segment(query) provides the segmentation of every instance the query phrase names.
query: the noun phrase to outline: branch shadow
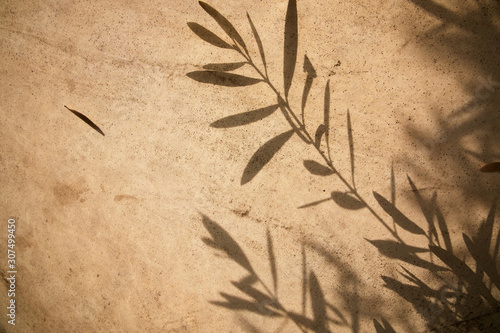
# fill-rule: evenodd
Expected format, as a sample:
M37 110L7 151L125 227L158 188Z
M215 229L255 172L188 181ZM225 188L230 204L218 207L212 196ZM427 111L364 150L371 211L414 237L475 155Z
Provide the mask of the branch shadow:
M239 33L220 13L205 3L199 3L220 25L233 43L229 43L195 23L187 24L199 37L217 47L235 50L245 58L246 62L204 65L205 71L190 72L187 76L199 82L232 87L244 87L262 82L267 84L277 96L278 104L224 118L212 123L212 127L227 128L245 125L261 120L280 109L292 129L269 140L256 151L245 168L241 181L242 185L252 181L295 132L307 145L314 145L327 165L311 160L304 161L304 166L311 174L325 177L335 174L347 188L345 192L333 191L330 196L299 207L306 208L331 200L340 207L350 210L368 209L391 233L394 239L367 239L381 254L404 265L397 278L382 276L386 288L392 291L408 302L424 317L431 328L474 323L477 318L498 312L500 281L497 261L500 244L500 235L494 237L493 230L496 202L492 205L488 217L473 237L462 234L467 254L475 262L472 268L461 255L451 240L447 222L438 204L436 191L429 200L423 196L409 177L407 178L427 224L423 227L412 220L396 206L394 169L391 170L391 200L373 191L376 202L393 220L393 228L389 227L358 193L355 185L354 140L350 114L347 110L347 133L352 180L348 182L333 166L329 148L330 114L330 84L326 83L324 94L324 119L313 135L306 131L304 110L316 72L308 57L304 56L304 70L307 74L302 96L301 119L295 115L288 102L288 94L292 85L297 58L298 29L296 0L289 0L285 22L283 71L284 97L270 82L261 40L248 14L248 19L261 56L265 74L255 65ZM352 292L340 293L344 313L329 302L315 272L308 268L305 248L302 252L301 312L291 310L279 301L277 259L271 232L267 230L266 235L269 265L273 282L271 289L255 271L242 248L220 225L203 215L203 224L212 237L202 239L206 244L220 251L247 271L247 277L231 283L239 293L220 292L221 299L210 303L233 311L254 313L266 317L283 318L284 325L291 320L300 331L330 332L333 326L347 326L354 332L360 332L360 304L365 300L358 294L359 278L345 264L316 242L305 240L304 245L326 258L341 274L341 279L352 286ZM446 166L446 170L455 171L466 155L485 160L494 157L500 159L494 147L500 134L497 129L500 117L492 100L500 102L500 94L495 90L497 83L491 80L481 86L481 92L490 91L488 98L477 94L471 102L445 118L438 118L446 138L435 138L413 128L408 129L409 135L427 145L434 154L455 145L453 153L460 156L456 165ZM454 44L462 36L450 34L446 27L452 25L480 37L490 28L494 34L485 39L490 42L498 41L499 34L494 25L478 21L478 15L462 17L431 0L410 0L415 4L443 21L442 26L427 33L441 36L445 46L461 52ZM460 145L461 139L474 131L480 132L482 151L468 151ZM485 200L489 196L483 184L470 186L471 178L459 185L468 193ZM394 332L394 327L374 309L373 322L376 332ZM399 235L404 233L428 241L428 248L406 244ZM247 77L229 72L247 65L252 66L260 78ZM498 64L491 60L481 68L487 72L498 74ZM487 45L482 41L474 41L491 54L495 44ZM250 331L259 331L251 322L242 320L243 326ZM499 5L491 12L481 12L486 16L498 16ZM462 169L478 170L469 161ZM306 315L309 297L312 317ZM426 273L425 277L418 277L417 269ZM470 40L468 35L461 42ZM326 154L321 146L326 145Z
M232 286L236 288L237 292L219 292L221 300L211 300L210 304L228 309L238 313L251 313L270 318L283 318L283 328L289 320L294 323L297 328L303 332L311 331L321 333L335 332L334 327L348 327L354 332L360 332L360 305L363 301L358 292L359 279L353 271L340 260L314 241L304 241L302 249L302 272L301 311L294 311L280 302L278 295L278 272L276 266L277 258L274 249L272 236L269 230L265 231L268 245L268 255L273 283L273 289L269 288L262 278L252 267L240 245L219 224L202 214L202 222L212 238L202 237L204 243L226 254L227 258L235 262L247 271L247 275L238 281L231 281ZM308 268L306 257L306 247L320 254L338 270L341 276L341 284L351 286L352 291L340 290L342 304L337 307L326 299L324 290L317 276L313 270ZM240 317L240 321L244 329L251 332L259 332L259 329L244 317ZM306 313L309 307L313 315L309 316ZM348 313L343 313L342 308L348 309Z
M467 256L473 260L473 267L454 252L450 238L446 221L437 203L437 196L435 192L429 200L424 199L412 180L408 177L410 185L428 226L428 231L423 234L429 241L428 249L408 245L399 240L366 240L378 249L381 254L404 264L425 269L428 273L425 278L420 278L409 269L401 266L400 279L385 276L381 276L386 288L394 292L410 304L426 321L431 329L446 331L452 327L466 323L471 330L474 325L480 325L483 333L485 322L475 320L485 316L491 316L500 311L500 277L498 267L498 244L500 240L500 234L493 235L494 221L498 197L493 200L488 216L482 223L474 236L462 235L467 252ZM379 200L379 204L393 217L398 214L397 219L401 219L402 212L393 207L387 210L388 201ZM500 321L492 321L491 332L500 327ZM419 256L426 253L430 255L428 260ZM378 322L374 324L378 331L381 326ZM439 266L433 261L440 260Z

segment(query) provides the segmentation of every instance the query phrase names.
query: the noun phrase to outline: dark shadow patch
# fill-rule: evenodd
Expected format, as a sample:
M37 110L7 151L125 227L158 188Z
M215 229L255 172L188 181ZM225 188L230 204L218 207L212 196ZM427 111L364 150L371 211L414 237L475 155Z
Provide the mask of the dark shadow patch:
M217 47L228 49L233 49L233 47L215 34L202 26L196 23L192 22L187 23L190 29L199 37L203 40Z
M229 128L234 127L241 126L253 123L263 119L271 115L278 109L278 105L272 105L267 107L266 107L234 115L229 116L213 122L210 126L216 128Z
M230 73L217 71L194 71L186 74L188 77L198 82L230 87L240 87L253 85L263 81L263 80Z
M290 130L275 137L267 142L256 151L250 160L245 169L241 181L241 185L245 184L252 180L272 158L291 137L294 133L294 130Z
M365 203L362 202L351 194L347 192L334 191L330 194L334 202L341 207L346 209L353 210L358 210L366 207Z
M254 272L252 267L248 259L241 248L233 238L220 226L215 222L210 219L206 216L202 215L204 225L208 232L211 234L212 238L202 238L203 242L209 246L216 249L221 250L227 254L229 258L230 258L247 270L252 273Z
M323 176L328 176L334 174L334 171L330 169L330 168L319 163L313 160L305 160L303 163L305 168L312 174L314 175Z
M244 66L248 62L236 62L234 63L214 63L208 64L203 66L204 69L209 70L216 71L220 71L224 72L231 71L238 69Z
M425 231L421 228L415 223L409 219L398 209L386 199L382 196L376 192L373 192L374 197L382 208L393 218L395 223L405 230L414 234L426 235Z
M283 66L284 76L284 84L285 98L287 98L292 82L296 65L298 44L298 18L297 11L296 0L290 0L288 4L285 22L284 43L284 62Z

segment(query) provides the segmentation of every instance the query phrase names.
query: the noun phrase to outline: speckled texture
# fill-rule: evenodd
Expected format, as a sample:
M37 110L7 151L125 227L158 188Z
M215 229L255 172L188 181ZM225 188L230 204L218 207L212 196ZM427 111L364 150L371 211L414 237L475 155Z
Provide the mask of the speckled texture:
M329 198L331 192L347 190L336 175L322 177L310 174L303 166L304 159L321 161L318 152L294 135L251 182L241 186L241 175L252 155L262 144L290 128L280 113L243 127L219 129L208 126L220 118L274 104L277 98L265 84L230 88L196 82L185 75L209 63L242 61L238 54L206 44L191 31L186 22L196 22L224 37L224 33L195 1L50 1L27 2L3 0L0 4L1 87L0 202L2 236L9 217L17 217L17 321L14 329L3 316L0 325L10 332L276 332L301 332L292 320L269 316L256 304L257 311L241 311L212 304L225 301L223 294L247 298L231 282L246 277L245 269L208 245L210 236L202 220L215 222L234 238L265 285L273 290L266 229L273 244L279 301L289 312L303 313L303 252L308 278L305 317L312 319L322 311L317 300L323 298L330 332L375 332L374 320L389 322L397 332L427 332L441 314L425 303L413 304L385 287L388 278L404 281L402 266L436 289L443 285L427 269L385 256L368 241L394 239L374 214L378 214L390 229L394 224L372 195L373 190L391 201L391 166L396 207L427 232L427 224L406 178L408 174L428 201L436 190L439 207L444 214L456 256L475 268L461 235L476 233L500 187L500 175L477 172L485 162L500 161L500 61L500 6L498 1L421 0L405 1L298 1L298 64L288 100L299 111L306 75L301 68L306 53L317 73L307 102L306 119L311 128L322 122L324 85L331 80L331 154L335 167L346 180L351 180L346 118L348 108L352 122L357 190L374 211L345 209L330 200L303 209L299 206ZM288 0L237 1L217 0L209 2L237 27L256 60L259 56L245 13L249 12L265 47L270 80L282 88L283 32ZM426 248L429 240L399 228L399 236L411 246ZM104 137L66 109L65 105L84 114L102 129ZM465 322L441 331L474 329ZM488 327L498 324L498 315L483 320ZM2 284L1 297L4 310L8 284ZM6 253L6 237L1 236L0 253ZM429 261L429 253L418 253L419 258ZM311 307L311 294L316 299L316 308ZM498 235L498 217L492 235ZM8 271L1 258L2 275Z

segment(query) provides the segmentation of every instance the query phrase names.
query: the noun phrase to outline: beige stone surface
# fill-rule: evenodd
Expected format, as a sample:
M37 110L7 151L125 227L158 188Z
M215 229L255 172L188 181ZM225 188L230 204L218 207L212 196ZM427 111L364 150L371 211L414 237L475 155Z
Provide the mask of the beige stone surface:
M447 299L441 296L458 284L456 271L439 273L441 280L429 268L433 264L448 267L436 257L422 251L407 262L388 257L367 240L396 240L389 230L395 223L373 196L373 190L391 201L406 216L428 233L428 225L406 177L410 176L426 201L434 194L447 225L456 258L464 261L476 272L475 262L464 243L462 233L475 237L500 188L500 176L477 171L484 163L500 161L500 59L500 6L498 1L419 0L407 1L298 1L298 58L288 103L299 113L306 74L302 69L305 53L317 72L304 114L311 133L322 122L325 85L330 80L331 96L330 134L331 155L335 168L348 182L352 181L346 118L349 109L354 143L355 179L358 192L371 209L351 210L334 203L329 193L347 189L338 176L314 176L303 167L303 160L322 160L317 150L294 135L251 182L241 186L241 176L253 154L272 137L291 129L280 112L247 126L220 129L209 126L216 120L276 103L276 95L264 82L246 87L225 87L196 82L185 75L208 63L244 61L235 51L215 47L195 36L186 23L195 21L227 40L223 30L195 1L5 1L0 2L1 87L0 107L1 229L2 309L7 306L7 219L16 218L16 326L9 325L4 313L0 325L6 332L277 332L326 331L303 322L327 323L329 332L377 332L373 322L386 320L398 332L425 332L442 322L444 314L460 323L442 330L487 331L500 323L488 308L478 310L485 318L455 316L441 309L446 306L453 310L470 290L465 287ZM283 93L283 41L287 0L237 1L213 0L210 4L226 16L240 32L255 60L260 58L245 12L249 12L264 44L270 80ZM260 282L254 286L264 294L277 296L280 304L297 317L271 316L265 300L244 295L233 283L248 275L245 268L210 246L209 219L225 230L244 252ZM423 295L424 288L410 288L407 300L386 286L390 280L416 286L403 277L406 269L437 292ZM409 246L427 249L429 239L398 227L398 237ZM102 129L104 137L67 110L64 105L85 115ZM230 296L247 300L251 305L220 307ZM500 297L498 288L484 274L484 281L497 301ZM499 229L497 217L493 227L491 249L495 247ZM238 73L255 76L248 65ZM274 256L276 284L269 259ZM238 247L225 243L231 255ZM389 251L390 256L400 256L402 251ZM269 238L273 245L273 256L269 254ZM318 205L299 207L325 199Z

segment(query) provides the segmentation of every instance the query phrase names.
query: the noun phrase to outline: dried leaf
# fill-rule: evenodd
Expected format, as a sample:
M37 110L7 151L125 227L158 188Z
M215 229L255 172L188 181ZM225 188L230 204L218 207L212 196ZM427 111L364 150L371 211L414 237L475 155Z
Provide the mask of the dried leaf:
M185 74L190 78L202 83L207 83L217 85L232 87L236 87L247 86L262 82L262 80L248 77L236 74L229 73L216 71L195 71Z
M358 210L363 208L367 206L366 205L350 194L345 192L334 191L330 194L334 202L341 207L346 209L353 210Z
M246 64L248 63L246 62L237 62L235 63L214 63L203 66L204 69L218 71L223 71L223 72L236 70L236 69L240 68Z
M212 7L204 2L199 1L200 6L211 16L214 18L214 19L227 34L231 38L242 47L246 52L246 46L241 36L234 27L225 17Z
M392 204L386 199L382 196L376 192L373 192L374 197L378 202L381 207L394 219L394 222L407 231L412 232L410 233L425 235L425 231L408 218Z
M322 176L326 176L334 174L334 171L333 171L329 168L315 161L311 160L305 160L303 163L305 167L311 174L316 175Z
M284 41L284 64L283 68L284 72L284 79L285 97L287 97L291 86L295 69L296 61L297 57L298 41L298 22L296 0L289 0L286 16L285 26Z
M483 166L479 169L482 172L500 172L500 162L492 162L494 163L490 163Z
M82 120L99 133L104 136L105 135L100 128L87 117L81 113L75 110L69 108L65 105L63 106L75 115Z
M207 230L212 236L213 240L208 239L204 239L205 243L210 245L223 251L233 260L251 273L255 273L248 259L241 248L237 243L223 228L206 216L202 215L204 225Z
M247 12L247 17L249 21L250 26L258 47L260 55L262 60L266 75L267 77L267 67L264 50L262 42L258 33L251 19L249 14Z
M222 48L229 49L233 49L233 47L215 34L204 27L196 23L193 22L189 22L187 23L190 29L199 37L205 41L215 46Z
M286 142L290 139L294 132L294 130L290 130L275 137L267 142L256 151L250 160L245 169L241 181L241 185L245 184L252 180L272 158Z
M220 119L216 121L209 126L219 128L228 128L245 125L258 121L270 115L276 111L279 105L272 105L267 107L238 114L230 116Z

